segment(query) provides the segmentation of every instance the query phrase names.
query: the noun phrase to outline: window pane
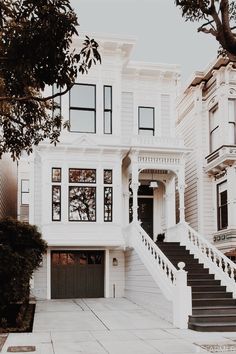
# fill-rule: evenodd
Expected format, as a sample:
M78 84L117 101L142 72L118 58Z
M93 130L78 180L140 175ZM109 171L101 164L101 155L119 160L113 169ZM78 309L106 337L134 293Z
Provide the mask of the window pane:
M233 123L229 122L228 125L228 140L227 142L230 146L231 144L234 145L235 143L235 123Z
M112 94L111 96L112 90L110 86L104 86L104 108L106 109L110 109L111 111L112 107Z
M235 106L236 100L231 99L227 102L229 103L228 106L229 114L228 118L228 122L235 123Z
M107 222L111 222L112 220L112 187L104 187L104 221Z
M219 138L218 140L219 133L218 135L219 128L217 128L211 133L210 138L210 149L211 151L209 152L215 151L219 146Z
M72 88L70 92L70 99L71 99L70 103L71 107L89 108L94 109L95 109L95 86L89 85L83 85L75 84Z
M73 168L69 169L69 182L72 183L96 183L96 169L71 169Z
M52 186L52 220L55 221L60 221L61 219L61 187L59 186Z
M142 128L154 128L154 109L152 108L143 107L139 107L139 127Z
M96 187L69 187L69 220L72 221L96 221Z
M61 182L61 168L52 168L52 182Z
M108 112L104 112L104 133L107 134L111 134L112 132L111 116L111 112L109 110Z
M28 193L29 191L29 180L22 180L21 183L21 191L24 192Z
M95 133L95 113L94 111L90 111L76 110L71 109L70 112L70 131L81 132Z
M112 184L112 170L106 170L108 169L104 170L104 184Z
M218 125L219 124L218 119L218 106L214 107L210 112L210 131L211 133L213 129L214 130Z
M143 129L139 129L139 134L142 135L147 135L151 136L149 135L153 136L154 135L154 131L151 129L147 130Z
M25 204L23 205L28 204L29 204L29 193L22 193L21 196L21 204Z

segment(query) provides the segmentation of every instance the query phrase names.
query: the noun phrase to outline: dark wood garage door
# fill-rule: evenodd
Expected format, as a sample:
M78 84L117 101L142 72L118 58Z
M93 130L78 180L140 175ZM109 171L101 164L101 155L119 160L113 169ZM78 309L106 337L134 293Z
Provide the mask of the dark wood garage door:
M72 298L89 298L104 297L104 251L52 251L51 256L51 296L53 299Z

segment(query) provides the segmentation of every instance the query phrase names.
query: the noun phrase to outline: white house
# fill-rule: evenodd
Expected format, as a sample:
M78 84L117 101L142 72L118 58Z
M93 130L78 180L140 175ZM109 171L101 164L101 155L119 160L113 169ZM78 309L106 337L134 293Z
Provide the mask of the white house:
M179 98L177 111L178 119L178 130L184 138L186 146L192 149L187 159L186 166L186 182L187 186L185 195L186 219L192 227L204 235L220 249L225 253L236 248L236 127L236 69L227 60L219 59L212 62L205 71L196 73Z
M174 322L176 326L183 328L188 327L188 316L192 314L192 308L199 300L192 301L191 286L192 278L187 278L183 263L171 262L160 245L155 243L159 234L165 233L165 241L180 242L220 279L223 285L236 296L234 279L222 268L222 264L228 264L226 258L197 233L185 223L185 163L187 154L191 151L176 134L175 123L175 104L179 86L179 66L173 65L132 62L130 56L134 46L133 39L113 38L100 38L96 37L100 45L102 64L93 68L87 76L81 76L68 95L62 96L59 103L64 119L70 121L70 131L62 131L60 143L55 147L46 142L40 144L30 158L22 159L19 168L19 192L21 196L18 207L25 220L29 207L29 222L38 226L48 244L48 249L41 266L34 276L32 290L36 297L43 299L86 297L128 297L156 312L160 316ZM201 269L207 279L213 277ZM236 270L231 262L227 269ZM209 256L210 252L215 256L213 261ZM194 274L194 267L188 270ZM176 214L179 222L176 226Z

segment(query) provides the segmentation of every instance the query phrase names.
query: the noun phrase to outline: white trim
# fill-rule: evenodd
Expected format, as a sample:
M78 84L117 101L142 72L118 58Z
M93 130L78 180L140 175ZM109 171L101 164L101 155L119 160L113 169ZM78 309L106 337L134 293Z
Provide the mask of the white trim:
M47 299L50 300L51 298L51 249L48 249L47 252Z
M110 296L109 290L110 282L110 256L109 252L110 253L109 249L106 249L105 252L105 260L104 279L104 296L105 298L109 298Z

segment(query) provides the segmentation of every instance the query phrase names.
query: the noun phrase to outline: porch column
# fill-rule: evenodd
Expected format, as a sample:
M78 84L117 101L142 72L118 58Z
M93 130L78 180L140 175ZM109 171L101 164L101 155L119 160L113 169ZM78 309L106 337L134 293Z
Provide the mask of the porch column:
M138 168L135 166L133 166L132 171L132 179L131 188L133 192L133 206L132 211L133 209L133 221L138 221L138 189L140 184L138 181Z
M176 213L175 208L176 210L175 201L175 179L173 178L170 180L169 180L166 186L165 201L166 206L165 207L166 223L166 227L167 229L175 225L176 221Z
M185 184L180 184L178 185L179 199L179 208L180 222L184 222L185 220L185 209L184 196L185 188Z
M185 220L185 202L184 197L186 184L185 183L185 161L186 160L182 159L182 162L177 172L178 182L178 187L177 187L179 195L179 212L180 222L184 222Z

